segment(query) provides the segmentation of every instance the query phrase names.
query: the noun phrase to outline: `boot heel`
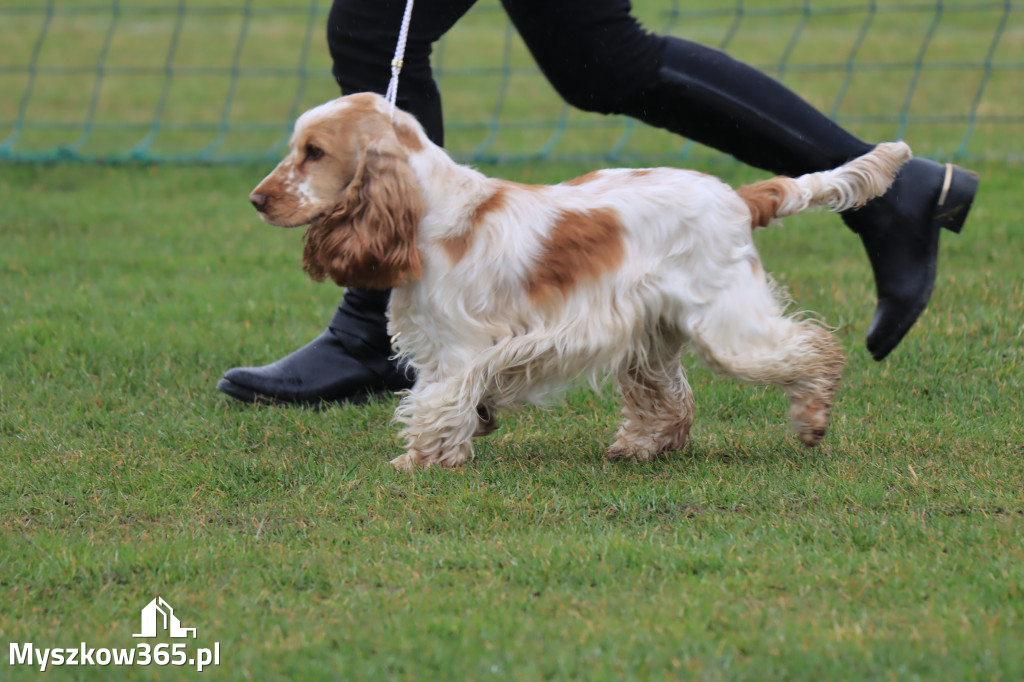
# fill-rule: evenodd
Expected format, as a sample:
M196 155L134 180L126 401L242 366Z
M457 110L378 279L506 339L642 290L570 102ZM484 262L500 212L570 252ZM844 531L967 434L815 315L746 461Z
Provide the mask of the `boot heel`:
M937 227L946 229L955 233L960 233L970 210L979 184L979 177L977 173L951 164L947 164L943 187L934 213L934 222Z

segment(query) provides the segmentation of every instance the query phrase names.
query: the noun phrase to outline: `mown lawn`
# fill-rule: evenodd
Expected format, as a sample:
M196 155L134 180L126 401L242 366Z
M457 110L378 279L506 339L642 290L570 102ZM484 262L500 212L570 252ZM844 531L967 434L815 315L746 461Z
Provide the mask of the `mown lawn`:
M0 175L0 644L33 642L37 647L133 647L141 608L159 594L198 635L188 648L221 645L221 664L201 674L214 679L1004 679L1024 678L1024 417L1024 252L1020 249L1021 167L982 164L983 190L964 235L944 237L938 286L932 304L909 338L882 365L871 361L861 342L874 305L870 273L856 238L831 214L805 215L759 233L764 262L799 302L837 326L850 359L831 430L821 448L806 451L788 431L782 395L716 378L687 358L699 410L692 441L685 450L652 464L608 463L601 456L616 427L615 396L578 389L548 410L529 409L503 420L501 430L479 443L477 459L460 470L400 474L386 464L399 450L389 419L395 400L318 411L245 407L213 389L227 367L268 362L319 334L340 292L307 282L298 265L302 232L272 229L257 220L244 199L265 166L6 166ZM54 667L61 679L175 679L194 676L182 667ZM559 181L589 169L565 165L506 166L486 171L529 182ZM762 176L737 165L703 166L736 182ZM38 674L3 659L0 678L29 679Z
M548 410L529 409L503 419L501 430L477 444L477 459L459 470L398 474L386 463L400 451L390 419L396 398L320 411L245 407L214 390L226 368L270 362L319 334L341 292L308 281L300 270L301 235L259 223L245 199L268 165L0 165L0 679L35 679L35 668L10 664L11 646L125 648L138 646L139 610L160 595L197 634L187 651L220 645L221 660L200 676L231 680L407 680L852 679L1018 680L1024 678L1024 313L1024 166L990 160L972 165L983 175L982 192L963 235L943 237L937 291L926 314L896 352L882 364L872 362L862 342L875 303L870 272L858 240L831 214L804 215L758 234L764 262L798 302L837 327L849 359L831 430L821 448L806 451L789 432L782 395L721 380L686 358L699 415L686 450L649 464L606 462L601 455L616 429L615 393L576 389ZM320 27L329 3L297 2L114 3L118 21L99 3L74 1L46 10L9 2L0 25L6 50L0 60L0 142L18 154L173 157L256 155L282 141L289 113L336 95ZM1024 27L1001 5L942 4L939 12L892 3L795 5L637 0L637 14L653 29L717 46L770 72L867 140L906 138L919 153L1017 160ZM565 110L494 3L481 2L433 55L445 99L449 146L463 158L675 156L691 146L666 133ZM57 679L178 679L200 677L186 667L50 667ZM535 163L483 167L492 174L526 182L558 182L604 164ZM737 184L765 175L697 153L686 162Z

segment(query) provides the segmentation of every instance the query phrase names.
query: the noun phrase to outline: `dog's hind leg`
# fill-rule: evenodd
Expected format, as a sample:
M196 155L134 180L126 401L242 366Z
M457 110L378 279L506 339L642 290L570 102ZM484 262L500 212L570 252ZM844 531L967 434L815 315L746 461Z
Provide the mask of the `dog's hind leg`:
M784 315L767 282L759 277L760 281L748 281L726 292L690 319L693 347L712 369L745 382L759 385L776 384L787 394L790 404L789 416L795 432L806 446L815 446L824 438L836 389L845 360L841 350L833 335L814 321Z
M686 442L694 416L694 397L679 361L679 344L672 344L672 348L666 349L656 357L649 357L646 364L632 364L620 371L618 379L622 396L622 410L623 420L614 442L605 453L609 459L631 458L649 460L658 454L681 449Z

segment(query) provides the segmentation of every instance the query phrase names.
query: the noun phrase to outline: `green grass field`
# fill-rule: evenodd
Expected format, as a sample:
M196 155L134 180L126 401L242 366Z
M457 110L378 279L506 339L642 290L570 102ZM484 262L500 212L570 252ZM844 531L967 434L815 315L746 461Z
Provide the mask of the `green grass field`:
M782 396L713 377L689 359L699 416L687 450L650 464L610 464L601 456L616 427L615 397L578 389L549 410L530 409L506 419L500 431L478 444L478 458L462 470L398 474L386 462L399 451L389 417L395 401L320 411L244 407L213 390L224 368L273 360L319 332L339 292L307 282L298 266L301 232L273 229L256 220L244 198L264 170L252 167L162 167L24 166L4 168L0 196L4 216L0 353L0 632L5 641L51 646L133 647L140 607L161 594L199 634L199 646L221 643L222 665L202 674L225 679L602 679L683 677L705 679L1019 679L1024 673L1019 635L1024 619L1024 467L1022 282L1020 168L984 164L984 189L966 233L943 241L938 289L924 318L889 361L875 365L860 344L873 304L869 271L855 238L830 214L804 216L758 235L765 262L805 306L837 325L850 359L830 433L821 448L806 451L787 430ZM506 167L488 170L531 181L556 180L570 168ZM132 668L129 676L173 680L182 668ZM57 668L71 678L108 679L109 668ZM34 676L4 661L4 679ZM726 165L716 170L731 178L754 173Z
M874 305L873 282L858 240L831 214L804 215L757 233L765 265L798 301L836 327L850 360L824 445L808 451L789 432L782 394L725 381L685 358L697 401L697 420L687 449L650 464L608 463L602 455L617 426L616 396L577 388L550 408L508 415L497 433L477 443L477 459L459 470L400 474L387 465L401 450L389 420L397 399L319 411L243 406L213 389L227 367L268 363L320 333L341 292L308 282L300 268L301 232L267 227L245 201L268 165L0 165L0 669L0 680L36 679L32 666L10 664L8 646L126 648L139 644L139 611L159 594L198 635L187 650L220 644L220 665L198 674L183 667L53 667L56 679L401 680L852 679L1017 680L1024 678L1024 259L1021 246L1024 168L1007 162L976 161L983 186L964 234L943 236L937 288L930 307L904 343L882 365L872 362L862 342ZM559 182L602 164L532 163L481 167L487 173L527 182ZM449 79L451 117L456 123L492 109ZM737 184L766 176L761 172L701 157L698 167ZM907 140L928 149L954 149L964 133L908 130ZM487 14L467 17L466 43L495 43ZM829 107L829 73L808 78L807 97ZM1000 155L997 131L979 131L977 156ZM508 106L525 110L548 100L514 89ZM513 135L496 141L500 154L542 143ZM568 153L594 142L586 128L562 140ZM1018 80L991 107L1018 108ZM451 139L470 151L477 138L456 126ZM664 144L640 131L637 152ZM1004 44L1020 50L1022 29L1016 25ZM757 42L736 45L750 59Z

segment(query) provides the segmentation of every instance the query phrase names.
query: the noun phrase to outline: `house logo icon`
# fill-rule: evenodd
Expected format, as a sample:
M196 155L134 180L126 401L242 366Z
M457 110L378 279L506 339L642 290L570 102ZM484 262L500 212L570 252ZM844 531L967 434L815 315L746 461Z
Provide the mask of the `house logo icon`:
M197 628L183 628L178 618L174 616L173 609L165 600L158 596L143 608L141 612L141 633L132 635L135 637L156 637L158 630L166 630L170 637L177 638L196 637Z

